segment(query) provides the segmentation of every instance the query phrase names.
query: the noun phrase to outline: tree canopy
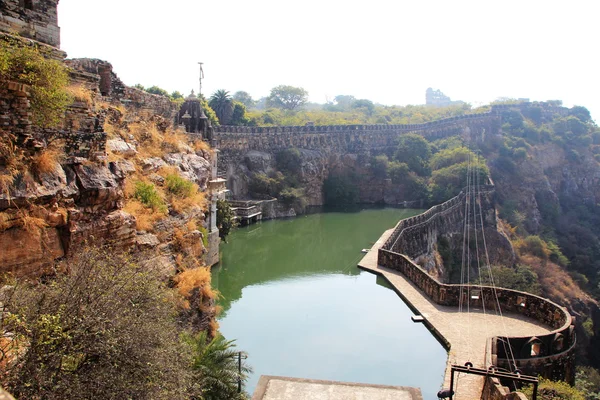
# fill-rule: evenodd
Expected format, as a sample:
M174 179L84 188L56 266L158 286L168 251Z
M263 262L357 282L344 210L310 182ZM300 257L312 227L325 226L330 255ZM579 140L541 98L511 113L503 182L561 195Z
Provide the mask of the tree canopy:
M229 125L234 111L234 107L233 100L229 92L223 89L221 89L214 92L211 96L208 103L215 112L219 120L222 125Z
M267 105L271 107L280 108L288 110L294 110L300 107L306 103L308 99L308 92L302 88L285 85L280 85L271 89L270 95L267 98Z

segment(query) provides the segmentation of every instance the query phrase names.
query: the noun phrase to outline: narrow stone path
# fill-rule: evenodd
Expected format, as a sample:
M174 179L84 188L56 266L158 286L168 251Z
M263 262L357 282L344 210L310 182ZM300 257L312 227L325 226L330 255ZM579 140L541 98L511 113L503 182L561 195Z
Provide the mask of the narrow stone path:
M443 387L450 388L451 365L455 364L462 365L469 361L476 367L487 368L484 358L486 349L487 339L496 336L518 336L541 335L551 332L550 328L531 319L518 314L504 314L503 318L494 314L485 313L480 309L472 309L470 313L460 312L457 307L448 307L439 305L430 300L427 296L400 273L377 265L377 256L378 250L385 242L392 233L393 228L384 233L371 249L359 263L359 268L381 275L390 283L409 306L425 318L432 327L450 345ZM455 375L455 400L476 400L480 399L484 378L473 375L460 374L457 379Z

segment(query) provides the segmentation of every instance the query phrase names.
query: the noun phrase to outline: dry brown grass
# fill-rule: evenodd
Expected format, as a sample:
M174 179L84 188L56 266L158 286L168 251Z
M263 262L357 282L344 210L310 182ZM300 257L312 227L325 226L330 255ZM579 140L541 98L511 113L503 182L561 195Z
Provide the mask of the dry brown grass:
M67 93L73 97L75 101L83 103L90 107L93 103L93 99L91 90L81 85L72 84L66 88Z
M211 147L210 146L206 141L198 139L197 139L193 141L193 147L195 151L211 151Z
M120 137L120 131L118 127L113 124L109 121L105 121L103 128L104 132L107 134L107 138L109 139L113 139L119 137Z
M136 229L139 230L153 232L155 223L167 217L165 213L146 207L137 200L131 198L126 200L123 210L136 218Z
M169 202L171 209L178 213L183 213L188 211L192 208L195 207L205 208L207 204L206 193L200 191L198 185L194 184L193 183L190 195L178 195L166 192L167 201ZM158 172L165 180L168 176L173 175L180 176L180 169L174 166L165 166Z
M21 172L25 170L24 158L25 158L23 150L15 144L16 139L14 135L0 129L0 191L10 198L10 189L11 189L15 179Z
M538 257L529 254L520 257L520 262L531 267L537 274L542 288L543 295L560 304L565 306L575 304L579 301L589 302L591 299L577 284L568 273L568 272L552 262L543 260Z
M211 287L211 275L209 267L199 267L185 270L179 274L174 279L176 285L177 291L185 300L183 306L186 310L190 308L190 299L194 294L196 290L201 297L200 306L201 307L210 303L205 300L216 299L219 293Z
M209 335L210 337L214 337L217 333L219 328L220 327L218 322L214 318L210 320L209 325Z
M186 228L188 232L192 232L197 230L199 228L195 219L190 219L185 225Z
M188 211L194 207L199 207L203 209L206 207L207 203L206 197L206 193L199 191L197 185L194 185L196 189L195 194L189 197L184 198L180 198L176 196L170 196L169 201L171 208L178 213L183 213Z
M158 157L162 156L164 152L161 145L163 141L163 137L155 125L150 123L140 122L136 123L129 124L129 131L138 143L138 147L137 148L139 156L143 158L154 157Z
M32 171L38 174L45 174L55 172L60 163L65 159L64 147L62 143L53 143L32 157L31 162Z
M188 139L187 135L179 131L167 131L163 137L162 147L165 151L176 152L187 152L190 146L187 145Z

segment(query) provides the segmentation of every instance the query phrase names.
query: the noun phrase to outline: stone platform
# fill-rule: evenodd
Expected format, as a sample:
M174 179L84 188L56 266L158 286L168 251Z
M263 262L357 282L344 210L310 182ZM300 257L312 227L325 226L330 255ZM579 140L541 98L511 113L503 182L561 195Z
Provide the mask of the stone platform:
M460 312L457 307L449 307L436 304L402 274L392 270L378 266L377 259L379 249L393 232L393 228L384 233L358 265L361 269L380 275L388 281L396 292L415 313L422 316L425 324L439 340L449 351L443 388L449 388L450 384L451 366L455 364L462 365L470 361L475 367L488 368L484 360L488 338L495 336L526 336L543 335L548 333L552 330L536 321L517 314L505 314L501 317L494 314L486 313L480 309L471 309L470 313ZM483 386L484 378L472 375L461 375L455 378L455 393L454 400L475 400L480 399Z
M393 386L365 384L291 378L287 377L267 376L261 376L251 400L423 400L420 390L414 388Z

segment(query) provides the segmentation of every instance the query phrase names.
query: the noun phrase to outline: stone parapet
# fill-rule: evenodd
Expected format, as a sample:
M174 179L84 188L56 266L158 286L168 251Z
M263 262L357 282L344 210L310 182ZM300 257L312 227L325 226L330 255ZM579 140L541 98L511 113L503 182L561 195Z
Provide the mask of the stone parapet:
M564 308L551 301L529 293L487 286L444 284L435 279L405 255L381 248L378 254L378 265L400 272L437 304L456 307L462 303L464 307L481 308L484 303L490 312L515 313L524 315L554 329L548 334L535 337L494 337L486 359L491 360L496 366L510 369L513 356L518 368L522 369L524 373L573 382L574 376L574 349L576 341L572 317Z

